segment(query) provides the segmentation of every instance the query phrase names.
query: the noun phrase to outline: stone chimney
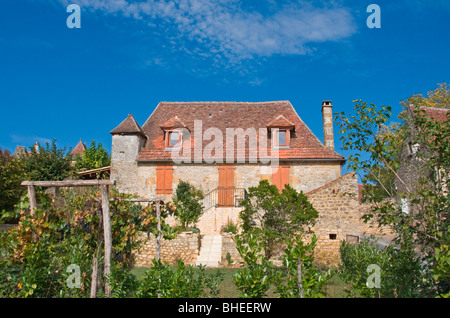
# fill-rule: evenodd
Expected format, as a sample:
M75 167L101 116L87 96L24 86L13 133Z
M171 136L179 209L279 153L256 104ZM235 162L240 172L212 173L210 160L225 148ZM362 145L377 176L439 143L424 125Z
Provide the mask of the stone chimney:
M323 132L324 130L324 145L328 148L332 150L334 150L334 142L333 123L333 119L332 106L331 101L323 101L322 106Z

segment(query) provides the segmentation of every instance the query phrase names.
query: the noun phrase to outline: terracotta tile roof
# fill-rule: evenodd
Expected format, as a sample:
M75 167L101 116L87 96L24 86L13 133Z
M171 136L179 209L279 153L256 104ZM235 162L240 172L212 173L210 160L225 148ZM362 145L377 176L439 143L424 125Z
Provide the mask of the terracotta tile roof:
M270 121L267 125L267 127L293 127L295 126L292 122L288 120L282 115L278 115Z
M71 154L74 155L82 155L84 151L85 150L87 149L86 145L83 143L81 139L80 140L76 146L72 151Z
M171 129L178 128L186 128L186 125L176 116L171 118L162 125L159 126L162 128L173 128Z
M161 102L142 127L143 133L149 137L137 160L139 161L171 160L172 152L165 150L164 133L161 127L176 121L181 122L191 133L191 159L201 158L202 150L213 140L201 140L202 147L194 147L195 141L194 121L201 121L201 128L203 135L208 128L215 128L221 131L223 136L223 154L211 154L214 156L221 157L225 160L227 152L226 145L226 129L231 128L235 129L240 128L245 130L251 127L255 129L258 141L260 136L258 132L260 128L266 129L269 123L292 124L294 129L291 133L290 148L278 150L280 159L325 159L338 160L344 162L345 158L334 151L325 147L321 141L315 136L298 115L289 101L275 101L271 102ZM253 153L246 144L246 149L233 149L234 159L252 159ZM110 133L116 133L123 130L124 122ZM270 146L268 146L268 155L272 155ZM271 145L270 133L267 144ZM258 159L262 159L258 153Z
M132 114L129 114L127 118L123 121L114 129L110 132L112 135L117 134L140 134L145 136L145 135L141 128L134 118Z
M443 122L447 120L448 109L441 108L437 108L431 107L421 106L420 109L425 111L426 114L434 119L439 122Z

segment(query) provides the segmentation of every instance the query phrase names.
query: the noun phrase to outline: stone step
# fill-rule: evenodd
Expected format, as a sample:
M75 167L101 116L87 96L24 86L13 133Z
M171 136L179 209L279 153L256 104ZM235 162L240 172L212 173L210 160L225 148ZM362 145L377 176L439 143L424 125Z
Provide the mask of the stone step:
M197 265L204 265L207 267L218 267L219 263L221 259L222 241L222 237L219 235L205 235L202 239L200 252L196 262Z

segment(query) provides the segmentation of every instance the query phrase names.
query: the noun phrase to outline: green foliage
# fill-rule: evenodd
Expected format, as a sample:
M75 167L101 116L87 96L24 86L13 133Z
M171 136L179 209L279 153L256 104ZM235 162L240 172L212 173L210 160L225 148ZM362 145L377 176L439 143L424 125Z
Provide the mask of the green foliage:
M314 250L317 243L317 239L315 235L312 236L311 242L305 244L301 235L297 235L295 240L287 239L287 247L284 254L283 263L285 270L280 270L276 272L275 283L277 291L282 298L296 298L300 297L313 298L321 298L324 294L324 289L327 279L331 277L331 270L322 275L313 263L314 259ZM299 261L301 270L301 285L299 285L298 271L299 269Z
M217 297L219 291L218 286L223 280L224 276L218 271L214 274L206 274L204 266L194 266L190 265L186 266L180 259L175 269L171 268L168 263L163 263L159 260L153 260L153 265L145 272L144 277L137 288L136 297L145 298L187 298L210 297Z
M25 167L26 177L28 180L49 181L59 181L73 175L74 169L71 163L71 157L70 153L66 151L66 147L58 149L55 138L51 143L46 143L46 147L40 146L38 150L34 146L30 148L30 152L22 155L20 157L23 162Z
M110 165L110 156L107 152L103 147L101 143L96 144L95 140L92 140L90 147L85 150L81 156L76 156L76 162L75 167L77 171L90 170L104 167Z
M421 93L413 95L406 100L401 102L405 107L411 104L425 106L430 107L445 108L450 109L450 85L444 82L445 83L439 83L437 88L433 90L427 92L427 96L423 96Z
M238 229L237 225L232 222L232 220L228 220L228 222L224 225L222 226L221 231L221 232L226 233L230 233L237 234L238 230Z
M449 293L449 277L442 271L449 256L447 235L449 227L450 198L447 193L450 186L450 116L449 112L444 122L435 120L418 108L414 112L413 116L402 116L403 122L399 125L386 125L390 119L390 108L382 106L380 110L374 105L355 100L355 115L346 116L343 112L336 114L344 149L353 151L348 160L349 169L359 172L364 184L364 200L373 206L362 218L366 222L374 220L381 226L388 226L393 229L396 235L394 242L406 253L413 248L418 252L418 256L423 264L428 264L424 269L422 282L415 287L421 291L421 295L432 296L445 295ZM416 96L412 99L419 103L417 106L426 105L432 107L447 108L448 86L442 86L427 98ZM420 145L419 150L413 155L417 166L412 175L409 171L407 176L399 174L399 168L408 163L407 158L402 158L401 151L406 139L412 145ZM403 212L400 198L408 200L411 213ZM397 190L399 185L405 190Z
M198 189L194 186L187 182L180 180L176 190L176 194L174 198L173 197L173 202L176 207L174 214L180 223L182 227L186 229L190 225L194 225L197 223L203 212L203 206L200 201L204 198L202 191Z
M24 163L16 158L12 157L9 151L0 149L0 212L4 210L8 211L12 211L15 205L19 202L21 195L23 191L20 184L24 180L25 174Z
M302 192L299 193L288 185L280 193L275 185L271 185L267 180L262 180L257 187L253 187L249 188L247 198L240 203L244 208L239 215L243 222L242 228L244 232L255 232L264 242L266 257L270 258L275 248L287 238L292 238L298 232L308 231L308 228L314 224L318 215L317 211Z
M423 280L422 268L418 259L413 250L406 248L399 249L392 246L388 246L381 249L367 239L358 244L354 245L342 241L340 249L341 259L342 276L346 282L352 285L352 289L348 291L351 296L368 297L403 297L407 298L420 296L420 290L417 288ZM368 265L375 264L381 269L380 276L380 288L375 287L371 288L367 285L368 279L372 272L368 271Z
M139 286L139 282L136 277L136 276L131 273L129 268L125 268L118 266L113 266L111 270L111 274L109 278L109 282L111 287L111 298L130 298L134 297L137 290Z
M264 244L259 240L257 236L251 233L239 235L233 237L236 243L236 247L239 253L245 262L245 267L239 269L237 273L233 277L236 286L240 291L240 297L247 298L261 298L265 296L271 285L274 269L272 265L264 256Z
M27 197L17 206L21 208L18 214L19 221L18 226L5 231L0 232L0 297L89 297L94 257L98 259L98 267L101 280L104 284L106 278L102 276L103 260L103 233L101 211L98 189L90 188L62 189L62 204L52 204L52 200L43 191L37 190L37 200L40 207L32 214L28 213L29 205ZM113 296L131 295L136 289L131 275L128 271L132 264L132 250L138 248L140 242L137 238L139 230L154 232L156 227L153 205L143 206L126 200L132 196L120 194L113 190L110 196L113 200L110 205L113 250L112 257L112 272L110 277L113 288ZM67 270L70 265L78 265L80 272L80 288L71 288L67 283L73 273ZM161 212L164 217L170 208L168 204L162 204ZM171 236L170 230L166 230L166 237ZM11 217L15 212L11 212L4 217ZM98 295L103 294L100 287Z

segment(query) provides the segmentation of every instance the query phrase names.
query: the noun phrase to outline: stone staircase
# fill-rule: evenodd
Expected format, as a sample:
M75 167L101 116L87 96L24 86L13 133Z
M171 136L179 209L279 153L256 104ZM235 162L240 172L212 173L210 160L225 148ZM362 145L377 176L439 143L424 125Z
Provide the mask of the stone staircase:
M217 268L221 260L222 248L222 235L205 235L201 240L201 247L199 255L196 262L196 265L204 265L207 267L212 267Z

